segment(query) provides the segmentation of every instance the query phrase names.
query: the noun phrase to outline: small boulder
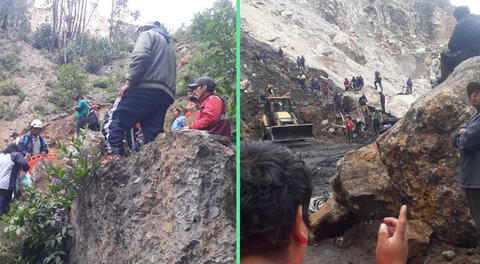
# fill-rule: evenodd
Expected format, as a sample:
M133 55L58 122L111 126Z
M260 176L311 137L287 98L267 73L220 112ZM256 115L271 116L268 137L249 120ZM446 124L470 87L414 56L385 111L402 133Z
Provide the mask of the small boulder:
M456 255L456 253L455 252L451 250L447 250L447 251L442 252L442 256L447 260L450 261L454 259Z

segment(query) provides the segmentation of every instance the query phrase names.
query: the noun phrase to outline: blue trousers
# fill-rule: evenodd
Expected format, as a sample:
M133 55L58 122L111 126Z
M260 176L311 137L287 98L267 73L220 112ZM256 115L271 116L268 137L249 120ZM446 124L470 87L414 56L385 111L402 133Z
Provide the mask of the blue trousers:
M123 141L125 138L125 134L129 129L133 127L136 122L140 123L146 144L153 141L159 133L162 133L166 114L168 107L173 103L173 99L163 91L158 89L132 88L118 100L114 103L112 114L107 122L105 130L107 141L107 148L109 153L118 154L124 154Z

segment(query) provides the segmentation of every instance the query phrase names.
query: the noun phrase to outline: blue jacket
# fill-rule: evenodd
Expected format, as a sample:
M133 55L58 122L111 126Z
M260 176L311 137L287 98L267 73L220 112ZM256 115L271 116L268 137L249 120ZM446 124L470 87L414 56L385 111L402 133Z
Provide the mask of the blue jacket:
M465 133L461 135L456 131L451 136L451 142L454 147L460 149L460 174L459 183L462 188L480 188L480 113L477 113L466 122L461 128L466 129Z
M175 119L170 126L170 129L173 131L179 130L180 128L184 127L185 121L185 117L183 116L178 116L180 117L176 118Z
M20 140L18 144L20 151L24 156L28 153L32 154L33 150L32 136L30 131L28 133L24 135L22 139ZM47 153L48 153L48 147L46 143L42 137L40 136L39 135L41 145L40 146L40 153L44 152Z

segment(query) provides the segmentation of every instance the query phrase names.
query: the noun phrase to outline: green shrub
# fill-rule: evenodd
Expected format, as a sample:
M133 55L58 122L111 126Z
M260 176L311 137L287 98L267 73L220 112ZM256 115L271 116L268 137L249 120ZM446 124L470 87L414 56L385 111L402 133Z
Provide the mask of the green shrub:
M113 51L116 57L121 57L120 55L124 53L128 53L132 52L134 47L134 43L130 40L127 38L118 38L120 39L115 39L112 44L113 48Z
M111 45L108 39L104 38L100 39L93 38L88 40L87 48L85 52L85 56L87 61L86 70L91 73L96 73L100 70L101 66L105 65L111 61L113 57L113 50Z
M33 46L38 49L45 48L50 48L52 43L53 37L53 33L51 25L48 23L42 23L33 34L32 37Z
M101 88L105 89L107 88L111 88L115 86L115 80L111 78L105 77L97 77L93 82L93 87Z
M7 74L1 71L0 72L0 82L3 81L5 81L7 78Z
M14 53L7 53L1 56L0 57L0 64L8 71L12 71L17 70L18 64L20 60L19 60L18 56Z
M64 49L60 51L57 55L57 59L59 64L72 64L76 62L77 62L80 57L81 53L81 49L79 45L75 43L68 43Z
M53 86L52 95L48 97L48 100L63 110L69 109L73 105L76 95L85 93L86 73L77 66L70 64L60 66L56 74L57 78L57 82Z
M3 81L5 82L0 82L0 95L6 96L10 96L23 94L23 93L19 85L12 81Z
M41 115L42 116L43 116L47 113L47 109L42 105L36 105L33 107L33 111Z
M0 119L3 119L7 121L12 121L16 119L17 115L16 107L12 107L8 102L5 102L0 104Z
M23 231L18 233L12 232L4 232L1 223L0 225L0 263L16 263L17 256L21 255L23 246L25 239Z
M48 193L42 193L34 189L27 189L22 197L22 201L13 203L8 214L0 218L5 224L5 228L0 233L9 234L24 234L25 240L23 249L18 255L18 250L10 252L9 258L15 253L17 262L31 264L35 263L54 264L67 263L67 241L72 235L72 229L66 220L73 201L79 189L87 178L91 177L99 167L100 152L92 153L86 153L84 149L86 136L83 130L79 138L70 138L71 144L67 146L57 142L62 152L61 154L67 161L64 167L51 167L48 174L51 181Z

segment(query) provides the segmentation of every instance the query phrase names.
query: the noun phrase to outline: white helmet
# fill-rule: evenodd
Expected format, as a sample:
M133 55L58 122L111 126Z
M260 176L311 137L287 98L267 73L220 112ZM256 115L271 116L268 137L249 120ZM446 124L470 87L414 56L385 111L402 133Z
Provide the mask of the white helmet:
M43 128L43 124L40 120L36 119L32 121L30 126L33 128Z

